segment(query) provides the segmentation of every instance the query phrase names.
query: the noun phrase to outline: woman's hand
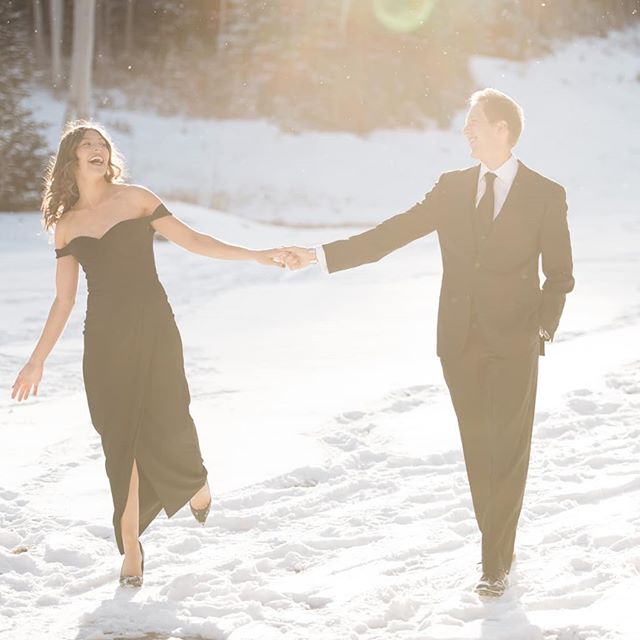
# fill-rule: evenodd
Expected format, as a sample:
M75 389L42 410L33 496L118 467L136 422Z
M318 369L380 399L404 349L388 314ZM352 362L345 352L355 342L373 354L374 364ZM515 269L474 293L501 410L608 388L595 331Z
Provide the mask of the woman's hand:
M283 249L274 249L270 250L254 251L257 263L269 266L276 266L281 268L285 268L288 256L288 252Z
M11 398L19 401L26 400L32 392L35 397L38 393L38 387L43 375L43 365L29 361L22 369L18 375L12 387Z
M287 255L286 263L290 270L297 270L305 268L312 264L316 264L318 261L316 250L312 248L306 248L293 246L283 248Z

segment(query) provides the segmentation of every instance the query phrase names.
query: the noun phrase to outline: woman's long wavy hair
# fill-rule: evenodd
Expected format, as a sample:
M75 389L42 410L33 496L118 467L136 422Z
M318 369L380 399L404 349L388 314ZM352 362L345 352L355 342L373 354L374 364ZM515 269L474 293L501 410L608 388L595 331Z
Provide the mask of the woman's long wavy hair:
M50 159L45 175L45 189L41 209L43 216L43 225L46 230L52 229L61 218L77 201L79 197L79 192L75 175L77 164L76 150L86 132L92 130L97 132L106 142L109 154L106 171L104 177L107 182L112 183L122 181L124 164L122 158L118 152L104 129L98 124L82 120L68 123L63 132L56 155Z

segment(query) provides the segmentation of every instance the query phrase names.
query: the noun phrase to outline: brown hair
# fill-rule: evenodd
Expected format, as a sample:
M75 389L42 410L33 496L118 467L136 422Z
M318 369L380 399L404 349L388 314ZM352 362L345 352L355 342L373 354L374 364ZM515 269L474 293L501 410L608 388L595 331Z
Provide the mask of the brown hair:
M509 132L509 140L512 146L516 144L520 136L524 126L524 114L520 105L510 97L502 92L492 88L487 88L482 90L474 92L470 98L469 103L471 107L481 103L488 120L492 123L502 120L506 122Z
M81 120L68 123L63 132L56 155L50 159L45 175L45 189L41 209L43 216L43 226L47 230L55 226L63 215L67 211L78 201L79 193L75 176L75 170L77 163L76 150L86 132L92 130L97 132L104 140L107 146L109 154L106 173L104 177L107 182L120 182L123 176L123 160L104 129L96 123Z

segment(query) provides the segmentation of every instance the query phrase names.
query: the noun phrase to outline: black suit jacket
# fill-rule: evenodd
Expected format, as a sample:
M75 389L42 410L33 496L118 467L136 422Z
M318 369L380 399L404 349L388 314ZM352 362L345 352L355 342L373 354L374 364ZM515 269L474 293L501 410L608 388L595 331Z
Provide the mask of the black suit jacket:
M464 348L469 331L473 309L487 341L497 353L507 355L526 351L539 342L539 327L544 328L552 338L558 326L567 293L573 289L572 256L567 219L566 193L563 187L518 162L518 170L506 200L484 240L476 239L473 225L479 170L479 165L467 169L444 173L423 200L406 212L390 218L374 228L346 239L323 245L330 273L377 261L391 252L436 230L442 252L443 274L439 306L437 352L442 359L458 355ZM540 289L539 268L540 258L545 280Z

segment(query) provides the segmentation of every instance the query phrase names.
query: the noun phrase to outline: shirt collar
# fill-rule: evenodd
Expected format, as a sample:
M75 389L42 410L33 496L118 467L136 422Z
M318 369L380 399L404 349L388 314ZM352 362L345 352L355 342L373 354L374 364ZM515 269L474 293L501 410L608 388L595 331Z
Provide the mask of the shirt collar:
M518 162L514 155L510 155L508 159L498 168L492 171L482 162L480 166L479 180L481 180L487 172L495 173L496 177L508 185L512 184L518 169Z

